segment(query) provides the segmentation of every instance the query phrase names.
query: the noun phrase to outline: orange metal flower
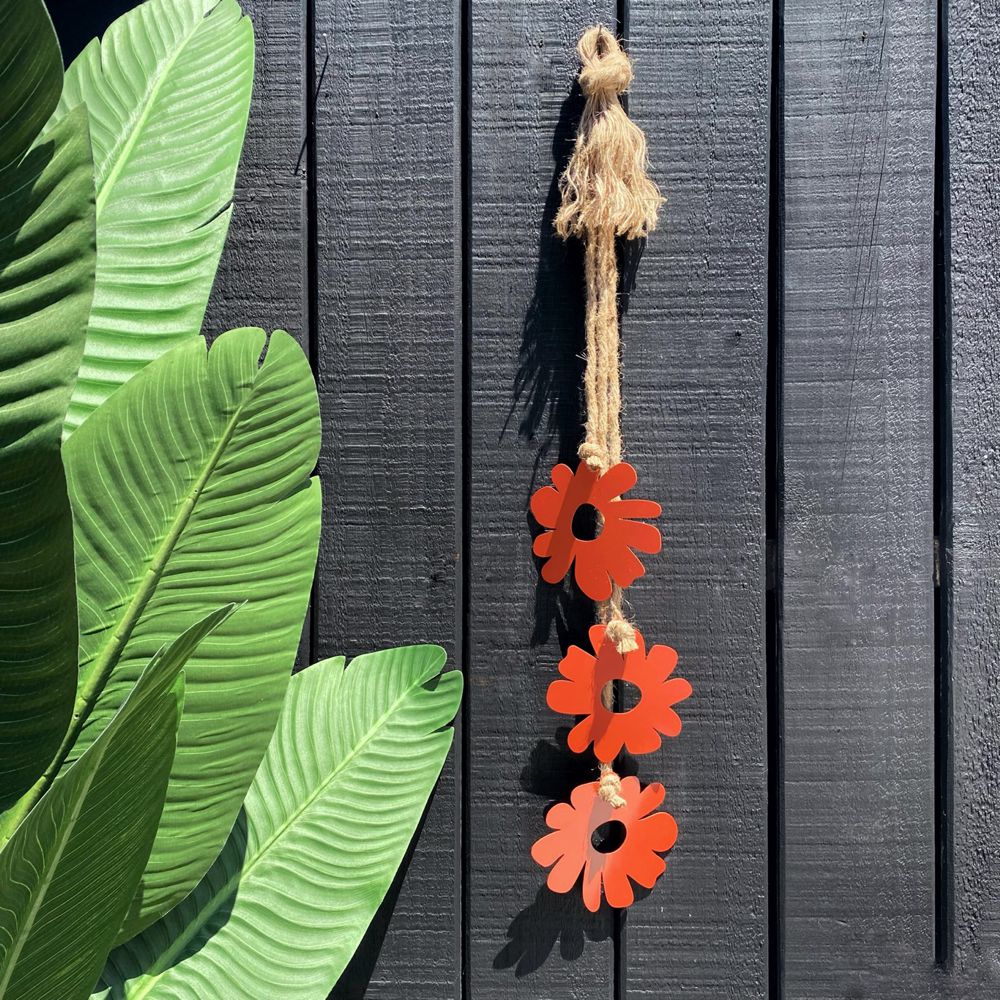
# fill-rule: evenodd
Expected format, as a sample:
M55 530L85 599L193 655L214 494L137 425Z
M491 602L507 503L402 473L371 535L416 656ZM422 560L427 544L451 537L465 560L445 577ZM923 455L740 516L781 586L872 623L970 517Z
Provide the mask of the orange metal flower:
M655 554L661 547L661 535L655 526L631 519L658 517L662 510L655 501L620 498L638 482L634 468L626 463L618 463L601 476L582 461L574 474L565 464L556 465L551 474L553 485L540 488L532 497L530 507L536 519L545 530L534 540L533 552L546 560L541 571L542 578L549 583L559 583L575 561L574 575L579 588L592 600L608 600L612 592L612 581L624 589L644 573L644 567L632 550ZM582 505L593 505L603 525L595 539L580 539L573 534L573 519Z
M577 646L571 645L558 667L565 680L554 680L548 688L547 703L555 713L585 716L571 731L567 741L571 750L581 754L592 741L595 755L601 762L611 762L624 748L634 755L653 752L661 746L661 734L673 737L681 732L681 719L672 706L691 696L692 687L686 679L669 677L678 663L677 651L665 645L655 645L647 652L642 634L635 629L636 650L623 654L618 652L613 641L605 638L605 625L593 625L588 635L597 657ZM634 708L624 712L613 712L602 704L601 693L607 682L616 680L628 681L639 689L640 697Z
M669 850L677 839L677 827L672 815L655 811L664 801L664 787L657 782L642 789L637 777L630 776L622 779L622 794L627 803L616 810L598 794L599 782L581 784L572 790L570 803L557 803L547 812L546 823L554 831L536 840L531 852L533 858L541 867L550 868L546 883L552 892L565 893L572 889L582 871L584 904L592 913L599 909L602 890L610 906L622 908L632 904L634 896L631 880L646 888L651 888L667 866L660 854ZM593 845L592 838L602 824L620 822L624 828L624 839L617 849L604 854Z

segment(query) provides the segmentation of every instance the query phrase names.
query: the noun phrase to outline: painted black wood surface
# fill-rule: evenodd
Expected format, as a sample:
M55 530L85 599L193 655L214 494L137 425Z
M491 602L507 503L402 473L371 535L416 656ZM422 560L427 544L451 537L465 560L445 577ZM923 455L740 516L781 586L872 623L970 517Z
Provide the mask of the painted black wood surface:
M1000 995L1000 351L1000 229L1000 11L989 0L452 0L243 0L258 35L255 97L228 247L206 324L210 331L249 323L290 329L311 352L323 400L326 528L303 659L427 639L443 643L467 675L467 699L454 752L405 869L334 995L341 1000L564 1000L689 997L717 1000L990 1000ZM663 779L682 832L661 884L622 916L550 894L528 856L547 805L589 774L543 701L562 649L585 628L592 610L571 590L540 586L530 550L529 493L580 440L581 254L552 235L555 187L581 108L573 46L581 28L598 19L625 32L637 69L629 109L649 136L654 175L669 198L661 226L633 262L623 320L626 447L650 493L664 503L665 552L629 595L648 634L675 645L694 688L681 738L635 765L644 779ZM52 1L67 58L131 3Z

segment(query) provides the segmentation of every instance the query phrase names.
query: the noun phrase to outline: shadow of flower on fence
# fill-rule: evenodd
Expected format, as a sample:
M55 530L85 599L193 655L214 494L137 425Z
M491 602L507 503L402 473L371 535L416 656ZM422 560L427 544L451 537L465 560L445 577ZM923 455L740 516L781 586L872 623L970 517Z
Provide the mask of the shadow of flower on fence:
M572 151L576 128L583 108L583 96L576 82L563 102L552 140L553 170L540 222L537 265L533 293L522 326L522 339L510 410L501 432L501 439L516 420L518 436L526 442L539 442L531 491L540 471L547 472L546 462L573 461L581 437L583 412L581 392L584 336L583 255L578 240L564 241L556 235L553 224L560 198L558 182Z
M507 930L507 941L492 963L495 970L513 969L518 978L533 974L544 965L558 944L561 960L573 961L582 956L587 941L597 943L612 939L614 932L614 911L605 904L594 914L584 907L581 893L576 889L566 894L553 893L544 883L544 873L539 869L540 886L531 903L516 914ZM566 744L569 727L561 727L551 739L538 741L521 775L522 790L545 800L542 816L555 802L567 800L573 786L597 778L596 763L588 756L571 753ZM623 776L636 773L635 760L625 757L618 770ZM539 836L546 828L539 824Z

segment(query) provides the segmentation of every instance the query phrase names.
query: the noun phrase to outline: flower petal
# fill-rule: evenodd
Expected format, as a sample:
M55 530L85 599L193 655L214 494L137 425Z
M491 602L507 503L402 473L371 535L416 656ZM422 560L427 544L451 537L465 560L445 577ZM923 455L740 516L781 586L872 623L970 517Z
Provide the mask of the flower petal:
M555 680L549 685L546 697L546 701L550 709L557 713L569 715L589 714L593 706L593 701L590 695L591 687L583 682L564 680Z
M564 579L573 561L576 545L572 535L556 532L546 532L550 539L547 548L549 557L542 567L541 576L547 582L553 584L558 583Z
M530 499L530 509L537 522L545 528L555 528L564 498L556 489L550 486L546 486L537 490Z
M656 644L650 648L647 659L648 668L651 674L659 681L665 680L674 670L678 661L678 653L672 647L660 644Z
M639 519L658 518L662 513L661 505L655 501L643 499L622 499L610 501L605 509L605 516L623 519Z
M567 745L574 753L581 754L585 752L592 736L593 717L589 715L571 729L567 737Z
M589 816L594 807L598 792L599 782L586 782L576 786L572 790L570 798L573 808L582 814ZM599 819L598 825L604 821Z
M559 492L565 492L568 488L574 477L574 472L569 466L563 463L558 463L552 470L550 474L553 483Z
M531 849L531 856L535 862L544 867L548 868L565 854L567 837L561 831L547 834L535 841Z
M634 893L625 869L625 863L629 860L627 849L623 846L616 854L621 853L621 857L614 857L606 864L604 872L604 887L605 897L610 905L617 908L626 908L634 902Z
M547 812L545 818L546 825L555 830L561 830L571 825L576 817L576 813L570 804L563 802L558 802L551 807Z
M596 913L600 907L601 895L601 876L604 865L600 862L596 863L589 858L584 868L583 883L582 887L584 904L590 912Z
M598 480L592 490L592 503L599 507L626 492L637 484L638 478L635 468L628 463L620 462L606 471Z
M594 753L598 760L605 763L611 763L621 750L624 740L620 718L615 713L603 712L602 716L611 717L602 719L603 727L594 741Z
M652 812L661 805L665 797L665 788L660 782L653 782L646 787L638 797L639 810L638 814L641 818ZM638 786L638 779L633 779L636 783Z
M576 645L570 645L565 655L559 663L558 667L560 674L568 680L577 682L589 680L593 673L595 659L591 653Z
M618 547L609 547L605 556L606 566L606 575L609 574L620 587L626 588L645 573L643 563L625 546ZM606 596L594 599L606 599L610 597L611 589L609 581ZM577 565L579 574L579 559Z
M666 869L666 862L660 855L650 851L643 850L633 852L629 859L628 873L631 878L644 888L650 889Z
M682 723L678 714L671 708L667 708L661 717L657 722L657 728L665 735L672 738L680 734L682 727ZM637 753L643 752L636 750L631 751Z
M656 812L639 820L635 829L635 835L638 843L656 852L666 852L674 846L678 833L677 823L670 814L665 812Z
M574 886L584 865L584 853L580 853L567 851L550 870L546 883L551 891L559 893L565 893L571 890Z
M551 530L546 530L537 535L533 542L532 550L535 555L542 558L548 558L554 534Z
M620 523L625 544L631 548L646 553L658 553L662 547L662 537L660 531L654 526L644 522L627 520Z
M638 777L631 775L621 779L622 796L630 804L637 803L641 807L643 801L644 795L641 791L641 787ZM649 787L657 787L655 783ZM641 812L634 815L642 815Z
M690 682L683 678L672 678L665 683L663 687L665 694L671 706L687 699L693 692Z
M591 646L595 653L599 651L604 639L606 631L606 625L602 624L594 624L589 627L588 636Z
M613 590L608 568L605 564L606 557L602 557L602 550L599 539L591 542L582 542L577 545L576 559L574 571L575 580L580 590L589 598L600 601L609 599Z
M645 724L639 725L633 724L628 730L624 743L629 753L635 755L639 755L654 752L661 747L662 741L658 731L651 725Z

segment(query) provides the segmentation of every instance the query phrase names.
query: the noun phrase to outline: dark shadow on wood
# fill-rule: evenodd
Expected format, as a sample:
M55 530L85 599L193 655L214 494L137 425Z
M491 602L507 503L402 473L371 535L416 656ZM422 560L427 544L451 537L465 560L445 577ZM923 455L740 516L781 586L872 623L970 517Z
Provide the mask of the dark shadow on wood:
M784 705L783 644L784 484L784 457L782 400L784 333L784 0L773 0L772 13L769 161L767 327L765 422L765 527L766 537L765 624L767 748L768 896L768 1000L782 1000L784 989Z
M582 955L587 941L598 942L609 940L613 931L612 911L604 905L595 915L584 908L581 892L573 891L563 895L553 893L543 884L539 888L533 901L517 914L507 931L508 941L494 959L493 966L496 970L513 969L515 977L527 976L539 970L545 963L558 942L560 958L565 961L574 961Z
M594 603L576 587L571 574L558 584L548 584L540 578L541 559L536 558L535 563L539 576L535 590L534 624L529 644L534 647L548 643L554 626L561 651L565 653L569 645L575 642L585 645L587 630L595 620ZM527 526L533 540L543 531L529 511L526 515Z
M933 385L934 465L935 606L934 644L935 648L935 956L937 966L948 971L952 966L954 947L954 914L953 837L954 781L952 711L953 525L953 455L951 278L949 133L948 116L948 5L946 0L938 0L937 79L934 190L934 362Z
M536 743L529 760L521 772L520 783L523 791L546 800L546 808L559 801L568 801L572 789L582 783L596 780L598 776L597 762L591 754L577 754L568 749L567 740L570 726L563 726L556 731L553 738L540 740ZM627 754L623 754L616 762L616 771L623 777L638 774L637 761Z
M605 905L595 914L584 908L581 891L575 890L564 895L551 892L544 884L544 876L540 873L540 885L532 902L515 916L507 931L507 942L494 959L493 966L496 970L513 969L516 977L528 976L542 967L558 943L560 959L571 962L582 955L587 941L596 942L606 941L613 936L615 925L614 911ZM543 814L557 801L567 801L572 790L578 784L597 779L596 762L589 754L574 754L565 743L570 727L561 727L551 739L538 741L520 777L522 790L545 800ZM636 774L636 761L627 757L620 762L619 773L623 775ZM639 890L636 899L644 898L647 892Z
M539 443L534 480L548 472L548 463L559 461L573 462L582 433L583 409L581 391L583 368L584 296L582 248L578 240L563 241L555 232L553 222L560 200L558 183L572 151L576 129L583 107L583 95L576 81L563 103L552 141L553 169L540 226L537 269L533 294L523 324L519 363L510 410L501 432L501 439L516 419L520 439Z
M385 897L337 984L327 1000L364 1000L388 930L398 898L415 852L434 797L432 793L409 846L393 881Z
M137 0L95 0L85 4L78 0L47 0L46 4L60 41L64 62L67 66L93 38L102 36L111 23L137 5Z

